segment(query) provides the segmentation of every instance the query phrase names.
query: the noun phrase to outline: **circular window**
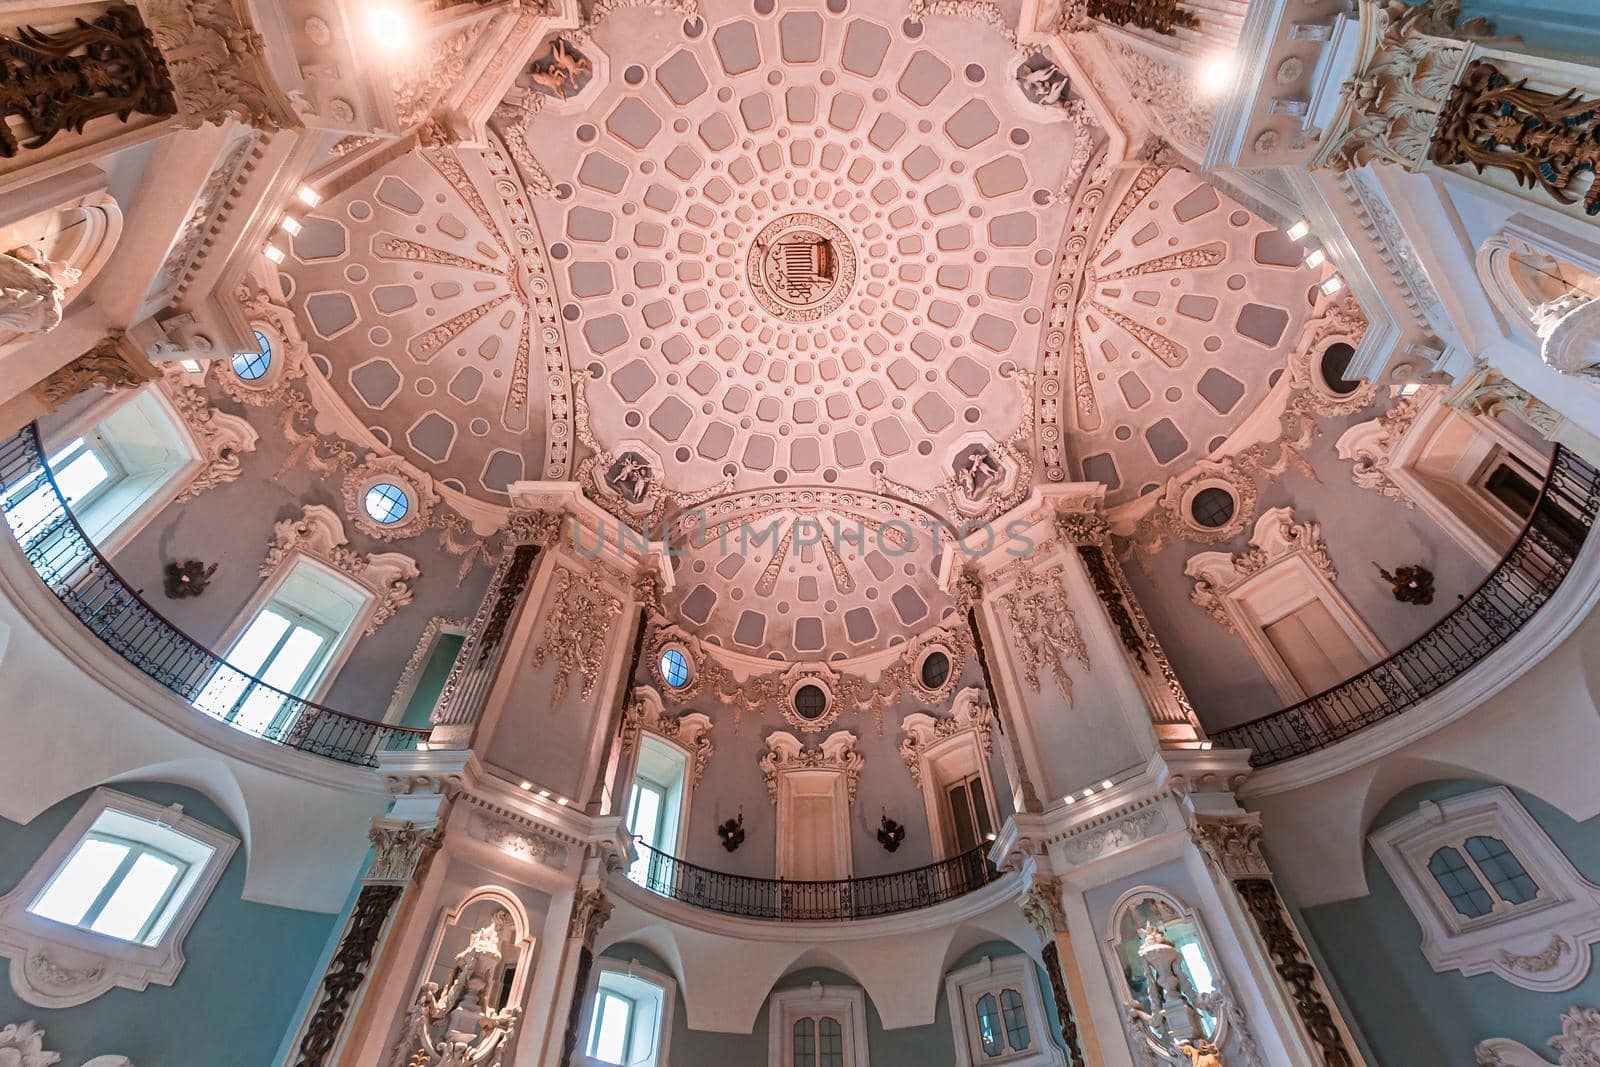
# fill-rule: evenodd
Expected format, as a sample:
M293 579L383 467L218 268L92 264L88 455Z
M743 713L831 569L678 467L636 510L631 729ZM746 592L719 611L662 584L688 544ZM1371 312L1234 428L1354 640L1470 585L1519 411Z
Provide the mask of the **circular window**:
M948 655L942 651L936 650L927 655L923 660L920 667L920 678L925 689L934 690L941 688L949 678L951 665Z
M683 652L676 648L670 648L662 652L659 663L660 673L668 685L674 688L680 688L689 681L689 666L687 658Z
M237 352L232 357L232 365L235 372L241 379L253 381L262 378L271 366L272 358L272 349L270 341L261 331L255 330L254 337L258 347L256 352Z
M1320 368L1325 383L1332 392L1341 396L1350 394L1360 388L1361 382L1344 378L1356 350L1347 343L1340 342L1329 346L1322 354Z
M370 487L365 494L364 507L368 515L376 522L383 525L391 525L404 519L410 509L410 503L405 491L393 483L381 482Z
M802 718L812 722L819 719L825 714L828 704L828 697L825 691L817 685L809 684L801 686L794 694L793 699L795 711Z
M1233 518L1236 506L1232 494L1223 489L1215 487L1208 487L1199 491L1195 496L1191 505L1191 511L1194 521L1199 525L1208 529L1217 529L1223 527Z

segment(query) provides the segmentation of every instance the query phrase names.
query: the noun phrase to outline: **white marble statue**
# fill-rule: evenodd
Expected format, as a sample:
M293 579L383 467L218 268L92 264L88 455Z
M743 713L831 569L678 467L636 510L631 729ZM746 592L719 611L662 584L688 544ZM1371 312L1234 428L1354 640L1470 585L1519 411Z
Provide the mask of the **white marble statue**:
M67 291L80 278L81 272L75 268L51 261L30 246L23 246L0 254L0 331L22 334L36 334L50 331L60 324Z

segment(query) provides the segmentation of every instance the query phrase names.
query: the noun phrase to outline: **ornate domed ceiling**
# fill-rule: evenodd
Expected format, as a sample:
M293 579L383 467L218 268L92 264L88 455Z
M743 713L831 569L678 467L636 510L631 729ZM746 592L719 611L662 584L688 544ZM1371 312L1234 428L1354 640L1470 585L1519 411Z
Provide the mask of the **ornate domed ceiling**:
M909 638L946 616L934 526L999 515L1025 498L1036 477L1105 481L1111 504L1130 500L1210 453L1259 406L1308 312L1313 274L1299 266L1300 250L1266 223L1184 171L1088 166L1102 135L1062 74L984 20L931 14L916 22L899 0L715 1L688 20L660 5L621 6L544 46L494 113L485 144L419 148L356 170L305 224L281 273L337 397L368 432L452 490L497 505L519 479L577 480L604 508L658 540L670 520L682 546L667 607L685 628L724 648L776 660L854 657ZM738 538L741 520L765 536Z

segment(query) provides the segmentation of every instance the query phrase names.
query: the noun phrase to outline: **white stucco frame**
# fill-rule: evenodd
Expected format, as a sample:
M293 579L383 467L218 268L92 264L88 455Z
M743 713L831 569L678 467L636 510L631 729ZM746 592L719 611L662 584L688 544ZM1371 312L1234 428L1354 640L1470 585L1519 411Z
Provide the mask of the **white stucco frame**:
M999 1064L1005 1067L1066 1067L1066 1056L1056 1045L1033 960L1023 953L996 959L986 956L975 963L946 974L945 989L954 1037L954 1067L979 1067L986 1064ZM981 1043L972 1024L976 1018L976 1003L984 993L996 991L1010 987L1021 993L1032 1039L1029 1048L1021 1052L1011 1051L1008 1044L1005 1055L991 1056L981 1053Z
M184 814L180 805L164 806L101 786L93 792L11 891L0 898L0 955L10 959L9 975L13 991L28 1004L57 1010L83 1004L116 987L139 991L151 984L173 985L185 961L182 943L227 867L239 841L230 834ZM111 810L172 829L209 850L209 855L195 863L155 944L145 945L116 939L33 915L28 909L102 813Z
M1600 940L1600 887L1586 881L1506 786L1496 786L1443 800L1423 802L1416 811L1370 834L1368 840L1422 928L1421 951L1436 972L1460 971L1466 977L1490 972L1517 986L1540 992L1558 992L1577 986L1590 972L1593 945ZM1460 850L1466 837L1483 834L1502 840L1526 869L1540 890L1534 900L1520 905L1506 905L1486 881L1482 885L1494 901L1494 910L1476 919L1465 918L1454 907L1427 867L1434 850L1449 844Z
M616 982L617 990L636 1002L647 1001L654 1011L653 1030L653 1051L649 1058L642 1058L633 1049L629 1067L668 1067L678 985L673 977L645 965L636 959L624 960L599 956L595 961L592 976L584 993L584 1005L579 1030L579 1047L574 1057L581 1067L612 1067L602 1061L593 1060L586 1053L588 1037L592 1026L599 992L602 987Z
M846 1067L869 1067L865 994L860 988L826 985L814 981L809 987L775 991L770 995L768 1067L793 1067L791 1036L794 1022L801 1017L824 1015L838 1019L842 1028Z

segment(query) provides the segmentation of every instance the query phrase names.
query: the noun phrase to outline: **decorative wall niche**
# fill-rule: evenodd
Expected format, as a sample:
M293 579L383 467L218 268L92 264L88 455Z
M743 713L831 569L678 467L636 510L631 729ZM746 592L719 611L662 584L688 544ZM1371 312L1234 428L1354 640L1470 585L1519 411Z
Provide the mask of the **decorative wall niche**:
M856 735L841 730L825 737L817 748L807 748L799 737L784 731L775 731L766 738L767 753L759 761L770 797L777 809L777 873L780 878L803 880L828 880L850 878L853 867L849 831L849 810L854 800L864 759L855 749Z
M442 915L435 931L418 987L393 1047L394 1062L454 1062L496 1064L513 1039L520 1017L521 994L529 978L534 944L526 911L515 895L506 889L494 886L473 890L460 905Z
M1199 553L1188 560L1184 572L1196 581L1190 599L1245 643L1282 700L1292 704L1341 682L1385 656L1384 647L1334 585L1337 575L1316 523L1295 524L1292 509L1285 507L1267 510L1256 523L1249 551L1237 555L1220 552Z
M1422 928L1421 951L1436 972L1458 971L1467 976L1492 973L1516 986L1545 993L1572 989L1590 973L1593 945L1600 940L1600 888L1584 879L1535 820L1506 787L1497 786L1435 802L1423 801L1417 811L1368 835L1370 843Z

